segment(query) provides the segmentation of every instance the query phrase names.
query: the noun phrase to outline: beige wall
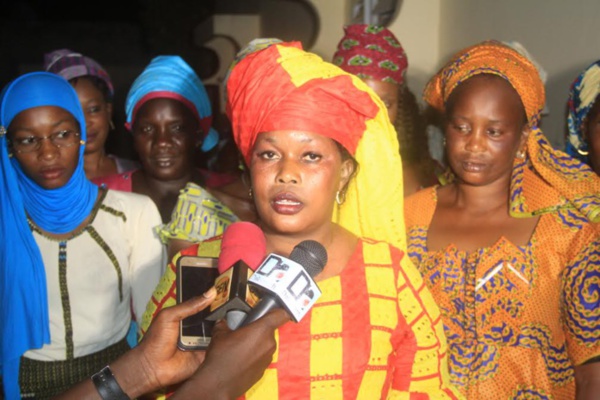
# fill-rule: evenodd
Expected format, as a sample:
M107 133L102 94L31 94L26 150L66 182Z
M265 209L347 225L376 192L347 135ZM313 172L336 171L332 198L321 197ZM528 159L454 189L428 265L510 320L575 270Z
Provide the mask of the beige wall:
M309 50L317 54L327 61L331 60L339 41L343 35L343 26L347 23L349 14L348 0L309 0L315 8L320 18L319 25L319 30L317 39L313 47Z
M565 116L564 112L570 83L580 72L592 62L600 58L600 38L597 32L597 22L600 18L600 1L596 0L460 0L441 0L440 55L444 60L459 49L486 39L511 40L519 41L549 74L546 85L549 114L543 119L542 126L545 133L556 147L563 148L564 142Z
M422 90L428 80L436 71L439 60L440 38L440 2L449 0L404 0L397 18L388 27L396 36L403 46L408 57L407 83L419 100Z

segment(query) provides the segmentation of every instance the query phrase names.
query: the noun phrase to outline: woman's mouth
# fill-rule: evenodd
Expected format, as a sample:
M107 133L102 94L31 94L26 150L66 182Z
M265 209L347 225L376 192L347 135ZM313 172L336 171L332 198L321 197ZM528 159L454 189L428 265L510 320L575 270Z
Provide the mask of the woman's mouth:
M278 195L271 201L271 205L274 211L280 214L288 215L292 215L298 213L305 205L294 195L290 193L283 193Z
M462 169L468 172L480 172L485 168L485 164L483 163L471 161L466 161L462 162Z
M41 171L40 174L43 179L49 181L54 180L60 178L63 174L65 170L64 168L60 167L51 167L53 168L48 168Z

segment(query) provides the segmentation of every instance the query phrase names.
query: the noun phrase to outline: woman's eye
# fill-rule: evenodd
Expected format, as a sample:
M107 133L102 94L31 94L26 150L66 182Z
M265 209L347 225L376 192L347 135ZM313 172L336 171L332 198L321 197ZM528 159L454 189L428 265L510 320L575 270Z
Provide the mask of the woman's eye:
M259 153L259 158L265 159L267 160L271 160L276 158L276 156L275 152L271 151L264 151Z
M467 132L469 131L469 127L465 125L454 125L453 128L454 129L461 132Z
M31 137L19 138L14 140L17 144L22 145L28 146L29 145L35 144L37 140L37 138L33 136L29 136Z
M322 157L322 156L316 153L312 153L312 152L304 155L304 158L311 162L313 161L317 161L321 159Z
M88 107L88 113L93 114L95 114L101 111L101 107L99 106Z
M496 137L501 135L501 131L496 129L489 129L488 132L489 135L493 137Z

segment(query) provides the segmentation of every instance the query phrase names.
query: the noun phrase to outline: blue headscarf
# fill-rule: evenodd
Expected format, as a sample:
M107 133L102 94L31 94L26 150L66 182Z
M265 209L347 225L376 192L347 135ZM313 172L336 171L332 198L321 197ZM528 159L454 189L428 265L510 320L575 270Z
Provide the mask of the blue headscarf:
M86 178L83 167L83 154L85 146L81 143L77 168L65 186L51 190L43 189L28 177L14 157L9 156L6 131L17 114L31 108L43 106L58 106L70 112L80 124L82 141L86 139L85 118L75 90L64 78L50 72L33 72L21 76L8 84L1 93L0 110L0 258L0 361L6 399L20 399L20 390L18 382L20 358L27 350L38 348L50 342L46 277L42 257L27 221L27 215L39 227L49 232L59 234L68 233L80 225L91 212L98 196L98 188Z
M591 109L594 105L600 94L600 59L587 67L571 84L568 102L568 132L566 144L566 152L573 157L577 158L584 162L589 164L588 155L588 144L584 132L583 125Z
M211 127L212 121L212 110L210 100L202 82L190 66L180 56L159 56L152 59L150 63L136 79L129 90L126 101L126 126L130 131L137 112L145 102L157 98L170 98L180 101L194 113L202 129L204 136L201 149L205 152L211 150L218 142L219 136L215 129Z

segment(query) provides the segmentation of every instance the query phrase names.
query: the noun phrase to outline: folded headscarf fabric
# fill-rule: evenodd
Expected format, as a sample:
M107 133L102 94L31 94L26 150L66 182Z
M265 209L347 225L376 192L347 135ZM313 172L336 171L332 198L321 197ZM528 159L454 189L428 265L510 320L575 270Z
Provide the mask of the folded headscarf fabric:
M155 57L133 83L126 98L126 127L130 131L139 110L147 101L158 98L170 98L181 102L192 111L198 120L203 133L202 151L210 151L218 142L219 136L215 129L211 127L212 121L212 110L210 100L202 81L188 64L179 56L164 55Z
M594 172L586 165L559 150L553 148L538 126L541 111L545 101L545 89L537 70L531 61L512 48L498 41L484 41L459 51L427 84L424 91L424 100L438 110L444 113L446 101L454 89L461 83L473 76L480 74L491 74L499 76L507 80L519 95L524 106L528 121L529 133L526 144L526 159L516 159L511 180L510 213L514 216L526 217L565 208L575 209L591 222L600 222L600 181ZM531 172L541 178L549 185L541 189L532 183Z
M405 79L405 74L408 64L406 55L399 41L390 30L381 26L362 24L355 24L344 27L345 34L338 44L337 49L333 57L333 63L339 66L345 71L356 75L363 79L372 79L402 85Z
M19 398L18 378L20 357L29 349L41 347L50 342L45 270L40 252L27 221L28 216L43 230L59 234L68 233L80 225L91 212L97 198L98 187L86 179L83 167L84 144L80 145L78 166L65 187L49 190L41 188L24 173L16 159L9 156L6 131L17 114L31 108L43 106L58 106L70 112L80 124L82 140L86 138L85 119L77 94L67 80L51 72L33 72L22 76L9 83L2 91L0 107L0 310L0 335L1 349L0 356L5 394L8 399Z
M578 158L584 162L588 163L588 145L584 133L583 126L590 111L594 105L600 94L600 60L593 63L584 70L571 84L568 101L568 131L566 147L567 153L574 157Z
M114 89L109 74L98 62L91 58L68 49L60 49L44 54L43 70L57 74L68 80L84 76L93 76L102 79L106 84L109 90L111 100L114 96Z
M337 208L333 220L359 236L388 241L401 249L406 247L402 206L403 202L402 168L395 131L388 118L385 106L376 94L360 79L323 60L315 54L303 51L299 41L272 45L265 49L249 54L234 67L228 81L228 96L227 113L232 123L234 140L248 164L257 134L267 131L293 129L317 133L337 141L353 155L359 164L358 173L348 186L345 202ZM385 182L381 182L382 175L386 177Z

